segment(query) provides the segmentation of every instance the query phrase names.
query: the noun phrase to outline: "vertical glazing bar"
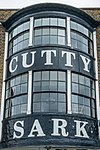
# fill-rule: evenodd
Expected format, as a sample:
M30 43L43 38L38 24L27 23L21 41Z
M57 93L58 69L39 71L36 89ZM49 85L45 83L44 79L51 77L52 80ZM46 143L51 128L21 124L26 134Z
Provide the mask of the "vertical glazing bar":
M33 46L33 22L34 18L32 16L30 19L30 24L29 37L29 46Z
M31 114L31 110L32 98L32 71L29 71L28 82L28 99L27 110L27 114Z
M67 70L67 112L68 114L72 114L71 100L71 70Z
M71 36L70 23L70 17L67 17L67 46L71 46Z
M6 61L7 57L8 45L8 32L5 32L5 45L4 58L4 65L3 69L4 67L3 72L3 78L2 91L2 95L1 106L1 110L0 123L0 140L1 142L2 134L2 123L4 115L4 111L5 97L5 85L6 71Z
M96 81L96 106L97 110L96 108L97 114L97 118L100 122L100 110L99 97L99 90L98 77L98 66L97 53L97 49L96 36L96 31L94 31L93 34L94 50L94 54L95 62L95 67ZM99 128L99 140L100 138L100 126ZM98 122L98 124L99 124L99 123Z

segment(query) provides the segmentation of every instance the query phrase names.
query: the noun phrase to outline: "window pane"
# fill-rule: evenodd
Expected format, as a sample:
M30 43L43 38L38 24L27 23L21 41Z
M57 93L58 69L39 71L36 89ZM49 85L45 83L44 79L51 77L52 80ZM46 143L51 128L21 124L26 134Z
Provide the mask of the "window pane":
M62 91L62 92L66 91L66 86L65 82L58 82L58 91Z
M78 105L76 104L72 104L72 112L74 113L78 113Z
M50 101L55 102L57 102L57 93L50 93Z
M41 93L41 102L45 101L49 102L50 96L49 98L49 93Z
M58 36L58 44L63 45L65 45L65 37L62 37Z
M43 71L42 74L42 80L49 80L49 71Z
M50 35L57 35L57 29L55 28L50 28Z
M42 91L49 91L49 82L45 81L47 82L42 82Z
M64 94L58 93L58 101L61 102L65 102L66 104L66 95Z
M49 35L49 28L43 28L42 33L44 35Z
M41 96L39 92L38 94L34 94L33 97L33 102L39 102L40 100L40 96Z
M57 71L50 71L50 80L57 80Z
M72 92L78 93L78 84L72 83Z
M77 103L78 105L78 95L72 95L72 101L73 103Z
M35 45L37 45L41 44L41 36L37 36L36 38L35 36Z
M34 92L42 90L41 89L41 82L34 82L33 85L33 90Z
M41 102L41 112L49 112L49 103L47 102Z
M57 91L57 82L51 81L50 82L50 90L53 91Z
M49 44L49 36L42 36L42 44Z
M65 30L62 29L58 29L58 35L63 36L65 36Z
M65 81L66 79L65 72L62 72L58 71L58 80Z
M42 26L49 25L49 18L43 18L42 21Z
M65 27L65 19L58 19L58 26L60 26Z
M33 103L33 112L40 112L41 108L41 107L40 103Z
M57 36L50 36L50 44L57 44Z
M74 74L73 72L72 77L72 82L74 82L78 83L78 74Z
M55 26L57 26L57 18L50 18L50 25Z
M41 35L41 29L35 29L35 36L37 36Z
M50 112L57 112L57 102L50 102Z
M34 72L34 81L40 81L41 79L41 72Z
M66 103L58 103L58 112L66 112Z
M37 26L41 26L41 19L36 19L35 22L35 28Z

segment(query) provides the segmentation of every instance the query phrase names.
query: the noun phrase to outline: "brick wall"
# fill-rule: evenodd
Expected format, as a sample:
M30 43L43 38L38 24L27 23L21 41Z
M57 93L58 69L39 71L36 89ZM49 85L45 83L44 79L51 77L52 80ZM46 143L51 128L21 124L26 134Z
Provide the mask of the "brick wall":
M0 106L1 104L2 87L3 73L3 61L4 53L5 37L5 30L1 24L0 25ZM90 8L92 9L88 8L84 8L86 9L80 9L84 11L92 17L97 20L100 20L100 8ZM0 22L2 22L9 18L12 14L13 14L18 10L11 10L3 9L5 10L0 10ZM100 83L100 26L97 30L97 42L98 58L98 62L99 78L99 85Z
M3 74L3 63L4 59L3 61L4 57L4 53L5 41L5 30L3 26L2 25L1 23L0 26L0 106L1 104L1 100L2 92L2 88ZM7 19L14 13L17 11L15 10L0 10L0 22L3 22Z

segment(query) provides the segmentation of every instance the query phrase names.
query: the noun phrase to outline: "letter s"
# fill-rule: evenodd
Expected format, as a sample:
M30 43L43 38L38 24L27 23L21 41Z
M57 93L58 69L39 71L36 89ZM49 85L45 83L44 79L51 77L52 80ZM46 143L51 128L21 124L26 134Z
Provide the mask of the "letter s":
M23 130L24 125L24 121L17 121L14 125L14 130L15 130L13 135L13 139L17 138L21 138L24 134L24 128ZM19 123L21 126L18 126ZM18 131L18 135L16 134Z

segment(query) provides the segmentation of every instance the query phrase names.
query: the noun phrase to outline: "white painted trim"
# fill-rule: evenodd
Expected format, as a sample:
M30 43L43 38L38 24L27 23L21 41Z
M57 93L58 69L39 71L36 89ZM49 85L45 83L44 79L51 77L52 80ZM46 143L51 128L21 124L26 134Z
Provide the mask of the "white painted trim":
M29 71L28 82L28 99L27 110L27 114L31 114L31 110L32 98L32 71Z
M5 32L5 45L4 58L4 64L3 75L3 79L2 90L2 94L1 107L1 111L0 124L0 140L1 142L2 134L2 123L4 115L4 111L5 97L5 85L6 71L6 61L7 57L8 45L8 32Z
M71 36L70 23L70 17L67 17L67 46L71 46Z
M100 108L99 95L99 89L98 76L98 66L97 53L97 49L96 36L96 31L94 31L93 34L94 48L94 52L95 64L95 68L96 82L96 106L97 110L96 108L97 112L98 126L98 130L99 138L100 140Z
M71 70L67 70L67 112L68 114L72 114L71 100Z
M94 52L95 64L95 68L96 82L96 99L97 113L97 117L99 121L100 119L100 115L99 111L100 107L99 98L99 90L98 77L98 66L97 53L97 49L96 36L96 31L94 31L93 34L94 48Z
M30 24L29 37L29 46L33 46L33 22L34 18L32 16L30 19Z

